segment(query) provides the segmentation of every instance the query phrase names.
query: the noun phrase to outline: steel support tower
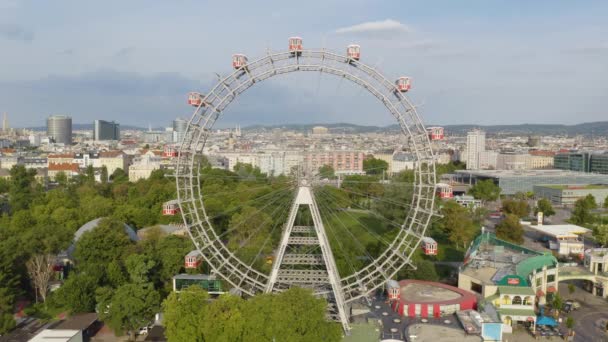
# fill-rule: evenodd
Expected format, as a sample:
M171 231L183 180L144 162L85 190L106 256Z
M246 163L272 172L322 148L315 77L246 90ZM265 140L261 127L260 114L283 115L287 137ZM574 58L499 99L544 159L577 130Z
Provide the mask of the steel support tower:
M325 298L328 303L328 314L332 319L341 323L346 332L350 329L339 275L317 204L314 197L311 187L306 180L301 180L296 196L292 205L270 275L265 292L267 293L285 290L293 286L311 288L316 296ZM312 222L313 226L295 225L297 216L305 214L307 209Z

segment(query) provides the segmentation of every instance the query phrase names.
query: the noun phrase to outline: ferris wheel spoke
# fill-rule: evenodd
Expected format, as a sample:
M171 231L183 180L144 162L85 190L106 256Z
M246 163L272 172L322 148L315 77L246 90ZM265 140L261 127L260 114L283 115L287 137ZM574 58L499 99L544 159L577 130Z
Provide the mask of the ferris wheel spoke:
M292 182L285 182L283 183L279 183L267 184L257 187L241 189L233 189L225 191L219 192L211 192L205 191L205 187L203 184L201 191L205 193L203 197L204 199L220 197L221 196L229 194L246 193L253 192L264 189L270 188L274 185L279 184L292 184Z
M277 227L282 226L283 222L281 219L277 220L269 234L267 236L265 240L260 249L254 258L250 265L251 268L252 266L262 254L267 245L271 240L274 236ZM290 207L289 202L286 202L289 204L283 205L280 215L279 213L279 218L285 217L287 213L288 214Z
M272 198L272 196L287 190L290 190L294 188L291 184L290 186L285 186L264 194L257 197L251 198L245 201L240 202L239 204L231 208L219 213L217 213L213 216L208 218L210 220L215 219L224 216L229 213L241 208L244 206L263 199L266 200L269 198ZM205 197L203 197L202 201L205 201Z
M385 239L380 235L366 225L358 218L350 213L349 210L343 210L347 215L360 224L368 233L374 237L380 242L389 247L390 242ZM373 211L368 211L366 211L378 218L385 220L388 223L400 229L403 225L397 223L387 219L381 215ZM333 195L328 192L322 193L335 204L337 203Z
M353 205L358 207L362 210L365 210L376 217L395 227L396 228L403 228L405 224L396 222L385 217L377 212L373 210L369 210L365 208L359 204L355 203L352 203ZM328 195L334 197L336 200L335 196L330 193L328 193ZM405 221L405 216L404 219Z
M346 265L346 266L350 268L350 274L355 274L357 271L356 267L351 263L349 255L346 249L343 245L340 238L339 239L336 233L336 230L331 223L331 220L327 212L319 210L325 227L326 225L329 229L325 230L328 232L328 236L332 237L334 242L336 242L335 246L342 253L338 254L342 257L341 259Z
M397 202L383 198L371 195L368 193L362 193L347 189L343 187L340 189L350 194L357 195L363 197L369 198L386 203L388 204L402 207L406 209L410 209L411 205L409 205Z
M267 228L267 223L271 223L271 226L273 226L272 230L268 233L266 238L264 242L256 254L253 258L249 267L252 267L255 262L257 258L263 251L267 243L270 239L276 227L280 221L280 219L283 215L274 216L279 213L284 213L289 206L289 202L285 201L274 209L270 215L256 228L254 232L250 233L248 237L245 240L238 243L238 250L245 249L250 241L260 233L266 226ZM272 220L276 220L276 224L272 225ZM247 220L243 220L244 223Z
M279 196L274 197L261 207L260 208L256 208L254 214L261 213L266 208L275 203L279 200L283 198L287 198L291 193L292 188L287 188L277 192L272 193ZM231 227L227 230L217 236L218 240L222 238L235 231L243 224L248 220L243 220L237 224ZM278 195L280 193L281 195Z
M339 224L339 226L342 226L344 231L346 232L348 236L350 236L355 243L363 253L363 254L371 260L373 260L373 258L368 252L365 246L363 246L359 240L354 236L350 230L342 220L335 210L331 209L327 203L320 203L323 208L328 211L333 218L336 219Z

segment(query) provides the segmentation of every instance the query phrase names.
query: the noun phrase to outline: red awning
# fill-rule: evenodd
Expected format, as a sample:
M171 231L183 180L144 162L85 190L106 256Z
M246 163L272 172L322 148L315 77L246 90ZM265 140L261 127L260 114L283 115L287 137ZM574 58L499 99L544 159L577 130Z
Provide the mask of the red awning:
M557 291L555 287L554 286L550 286L547 288L547 292L555 292Z
M527 317L527 321L529 322L533 322L536 320L532 317Z
M539 289L536 294L537 297L541 297L545 295L545 293L541 290Z

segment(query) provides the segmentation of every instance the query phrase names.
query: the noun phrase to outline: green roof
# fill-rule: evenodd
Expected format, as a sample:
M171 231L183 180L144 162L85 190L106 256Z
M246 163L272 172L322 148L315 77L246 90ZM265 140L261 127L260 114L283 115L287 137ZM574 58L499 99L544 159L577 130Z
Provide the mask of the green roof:
M530 287L512 286L498 286L499 293L502 295L504 294L523 295L527 295L534 296L535 294L534 290Z
M543 266L553 266L558 263L556 258L552 255L548 254L539 255L525 259L516 265L516 273L520 276L526 278L535 270L543 269Z
M525 316L536 317L536 314L533 308L527 309L506 309L498 308L497 310L501 317L504 316Z

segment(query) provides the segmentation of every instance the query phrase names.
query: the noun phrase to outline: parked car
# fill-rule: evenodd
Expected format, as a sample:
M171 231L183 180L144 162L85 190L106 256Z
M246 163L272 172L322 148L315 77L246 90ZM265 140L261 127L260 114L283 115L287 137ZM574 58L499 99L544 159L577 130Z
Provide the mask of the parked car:
M577 310L581 307L579 302L572 300L568 300L564 303L563 307L563 311L567 313L571 311Z

